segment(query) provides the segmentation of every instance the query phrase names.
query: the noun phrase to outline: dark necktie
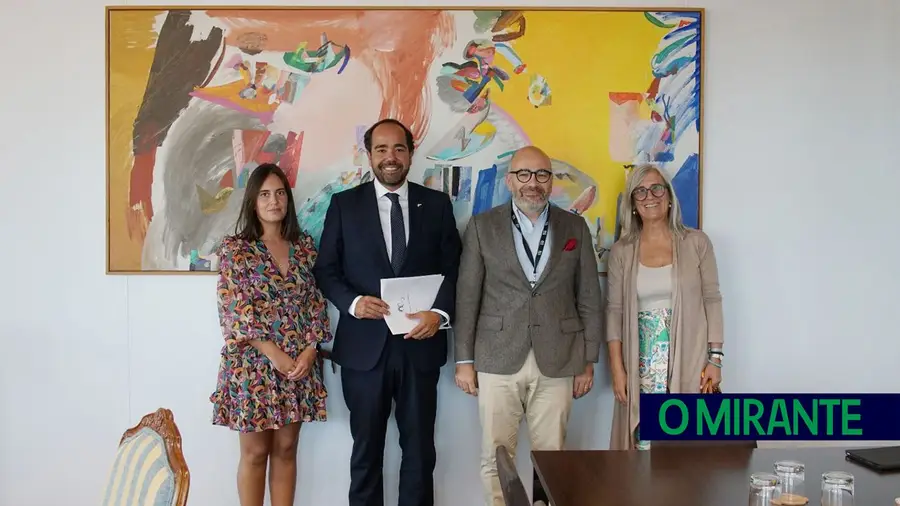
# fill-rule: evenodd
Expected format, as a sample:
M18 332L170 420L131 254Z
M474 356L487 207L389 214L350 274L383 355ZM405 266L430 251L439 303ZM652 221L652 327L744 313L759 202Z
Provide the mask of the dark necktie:
M390 215L391 239L391 264L395 274L399 274L405 258L406 250L406 240L405 229L402 210L399 201L399 195L395 193L386 193L387 197L392 201L392 205Z

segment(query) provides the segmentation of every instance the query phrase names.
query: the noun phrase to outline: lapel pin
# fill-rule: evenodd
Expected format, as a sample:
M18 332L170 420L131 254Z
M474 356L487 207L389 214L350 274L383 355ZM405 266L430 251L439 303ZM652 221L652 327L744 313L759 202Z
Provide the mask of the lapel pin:
M422 205L422 203L418 203L417 206L417 207L421 207Z

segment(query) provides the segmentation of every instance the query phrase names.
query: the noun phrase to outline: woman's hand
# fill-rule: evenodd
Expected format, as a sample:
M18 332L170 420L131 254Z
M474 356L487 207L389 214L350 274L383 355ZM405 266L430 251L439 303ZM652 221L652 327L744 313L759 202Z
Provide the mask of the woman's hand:
M280 349L276 348L271 350L266 354L268 358L273 365L277 372L287 377L289 377L295 366L295 362L287 353Z
M305 378L310 372L312 370L314 361L317 355L316 347L310 346L303 350L294 365L294 366L288 375L288 379L295 380Z
M623 405L627 402L627 375L623 365L613 366L612 370L613 392L616 400Z
M702 394L714 391L718 388L722 380L721 368L711 364L707 364L701 376L700 390Z

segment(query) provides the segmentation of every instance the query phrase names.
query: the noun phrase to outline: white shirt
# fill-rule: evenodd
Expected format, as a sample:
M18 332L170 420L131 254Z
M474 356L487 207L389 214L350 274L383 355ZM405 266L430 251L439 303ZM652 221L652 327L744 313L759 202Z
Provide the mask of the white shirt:
M388 258L391 258L392 252L392 241L391 218L392 200L386 195L392 192L385 187L375 178L374 183L379 217L387 251ZM409 190L408 182L405 180L401 187L394 191L399 197L399 204L402 210L406 244L408 244L410 231L409 220L409 200L408 196Z
M392 239L391 218L392 200L386 195L392 191L385 187L376 179L373 180L376 196L376 200L378 212L388 257L390 258L392 253ZM402 210L406 243L408 244L410 231L409 218L409 182L405 180L401 186L393 192L399 195L399 203ZM434 308L431 310L441 315L441 329L450 329L449 316L443 311ZM349 313L355 317L355 311L356 305L362 296L357 296L350 305Z
M543 228L549 218L549 204L546 205L534 224L516 205L513 201L512 207L521 228L521 234L510 218L510 225L513 229L514 243L518 259L528 280L535 284L546 266L550 255L548 245L552 244L551 240L552 230L548 229L548 233L545 243L545 247L539 260L536 258L538 251ZM527 255L524 245L523 238L526 240L531 252L537 263L536 273Z
M636 288L639 308L638 306L638 311L647 311L655 309L668 309L672 308L672 264L660 267L649 267L639 264L636 282Z

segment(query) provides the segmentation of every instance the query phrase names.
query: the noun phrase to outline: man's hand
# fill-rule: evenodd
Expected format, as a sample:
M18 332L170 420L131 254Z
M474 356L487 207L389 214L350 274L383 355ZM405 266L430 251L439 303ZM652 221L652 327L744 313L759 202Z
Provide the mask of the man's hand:
M477 378L475 369L473 364L456 364L455 380L456 384L460 389L466 393L474 396L478 396Z
M406 315L411 319L419 320L419 322L409 333L404 336L405 339L424 339L432 337L436 333L440 326L440 322L441 318L439 314L433 311L423 311Z
M355 317L362 319L382 319L389 314L389 305L384 301L379 298L370 296L363 296L357 303L355 309Z
M584 396L592 389L594 376L593 364L589 363L585 368L584 372L574 377L573 395L576 399Z

